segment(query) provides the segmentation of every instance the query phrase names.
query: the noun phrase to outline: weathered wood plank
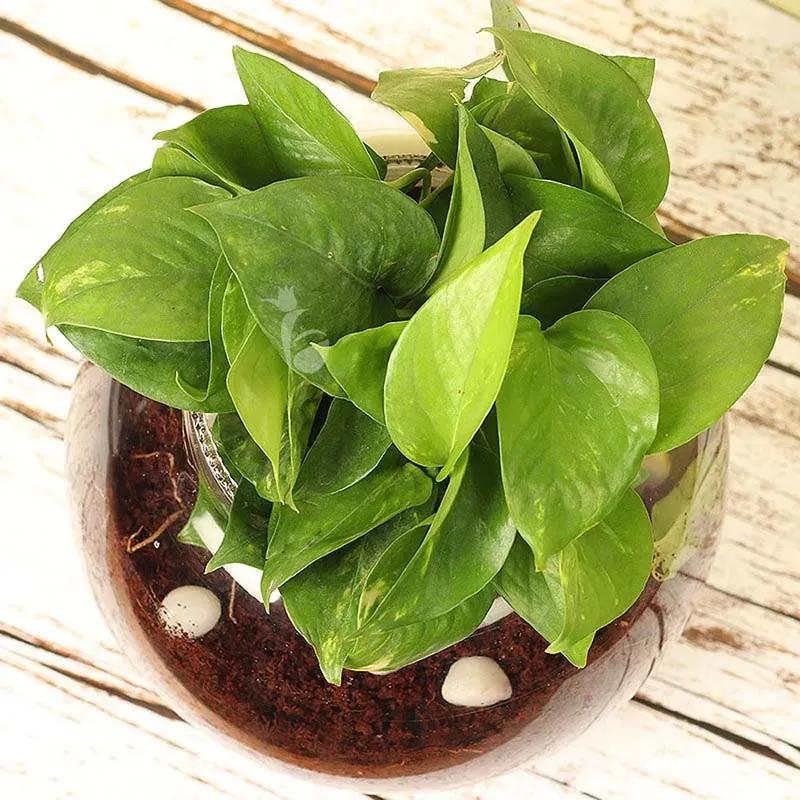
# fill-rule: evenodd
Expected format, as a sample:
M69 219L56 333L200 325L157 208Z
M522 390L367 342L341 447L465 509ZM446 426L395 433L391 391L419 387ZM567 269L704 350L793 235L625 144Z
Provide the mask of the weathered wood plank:
M318 788L267 770L248 758L221 747L206 734L169 714L159 713L120 694L94 684L92 680L59 665L41 663L36 648L0 636L0 682L7 722L14 719L13 734L4 738L3 752L0 756L0 783L6 797L62 797L101 798L113 793L114 797L137 800L146 795L156 798L240 799L305 800L318 794ZM325 790L334 800L358 800L362 794ZM18 783L19 793L10 792L12 776Z
M118 70L121 75L135 78L170 94L175 98L190 98L191 102L205 107L240 102L244 100L231 55L232 46L239 45L260 49L239 36L206 24L154 0L140 0L134 4L121 0L106 0L102 3L80 0L67 4L54 4L45 0L25 0L14 4L4 13L12 22L85 56L109 69ZM357 126L379 126L396 118L393 114L343 85L307 69L302 64L293 67L320 86L335 104L345 111ZM279 43L272 42L274 49L280 50Z

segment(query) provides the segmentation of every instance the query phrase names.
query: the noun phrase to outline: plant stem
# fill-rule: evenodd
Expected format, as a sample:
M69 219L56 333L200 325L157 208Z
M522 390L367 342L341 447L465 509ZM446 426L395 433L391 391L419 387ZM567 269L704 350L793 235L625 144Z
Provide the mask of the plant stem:
M426 208L438 197L438 195L447 189L452 185L454 177L454 173L450 173L443 181L440 185L423 199L420 202L420 206Z
M386 182L390 185L402 191L413 187L421 180L430 186L430 171L423 167L418 167L402 175L398 178L392 181Z

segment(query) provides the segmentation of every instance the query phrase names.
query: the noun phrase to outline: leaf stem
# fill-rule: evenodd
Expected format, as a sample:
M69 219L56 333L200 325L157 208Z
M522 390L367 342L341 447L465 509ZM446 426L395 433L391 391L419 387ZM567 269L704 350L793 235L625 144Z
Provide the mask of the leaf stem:
M423 199L419 203L421 207L426 208L436 199L436 197L452 185L454 178L454 173L450 173L442 182L441 184Z
M430 186L431 174L429 170L423 167L418 167L404 174L392 181L387 181L388 185L392 186L402 191L414 187L421 179L424 185Z

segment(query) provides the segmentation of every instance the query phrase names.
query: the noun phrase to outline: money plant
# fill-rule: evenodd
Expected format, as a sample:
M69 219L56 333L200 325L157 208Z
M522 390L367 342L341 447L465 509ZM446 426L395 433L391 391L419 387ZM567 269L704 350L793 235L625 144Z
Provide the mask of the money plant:
M119 184L78 217L26 277L18 291L85 356L134 391L174 408L216 414L212 433L238 488L228 509L201 483L194 515L213 513L226 533L207 569L241 562L261 570L265 614L276 589L295 628L313 647L327 681L340 683L343 669L388 671L416 661L471 635L499 596L543 636L550 652L585 666L594 634L632 606L650 578L657 543L647 511L635 490L645 458L687 443L719 419L755 378L776 339L782 308L787 243L761 235L720 235L674 246L655 217L667 189L670 168L665 138L648 100L655 69L650 58L600 54L530 29L512 2L494 2L487 57L463 67L402 69L382 73L372 97L400 114L423 138L431 153L389 181L384 163L317 87L272 58L237 48L233 56L248 102L207 110L176 129L162 131L151 167ZM190 518L181 538L196 542Z

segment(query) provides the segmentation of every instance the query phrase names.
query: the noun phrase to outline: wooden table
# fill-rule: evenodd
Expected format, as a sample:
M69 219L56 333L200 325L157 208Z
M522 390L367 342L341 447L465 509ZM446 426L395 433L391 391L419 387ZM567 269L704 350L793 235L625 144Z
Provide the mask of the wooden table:
M264 771L182 722L163 704L113 642L94 605L69 528L62 468L62 430L77 359L73 352L47 344L34 313L10 297L15 284L71 218L105 189L150 162L153 132L176 125L201 108L242 99L229 53L233 43L264 49L293 64L319 84L362 130L397 126L395 117L366 98L379 69L419 63L455 65L469 61L489 45L472 33L488 23L488 0L43 0L0 0L2 235L0 330L0 502L4 521L0 564L0 797L107 799L300 798L318 796L318 789ZM689 628L635 699L570 749L531 768L451 795L458 798L677 798L786 800L800 795L800 299L787 294L785 324L769 365L731 414L733 443L730 503L722 547ZM654 101L672 148L674 177L662 217L672 235L687 237L736 229L786 236L800 250L800 21L756 0L565 0L556 4L530 0L523 5L535 27L605 51L653 54L660 59Z

